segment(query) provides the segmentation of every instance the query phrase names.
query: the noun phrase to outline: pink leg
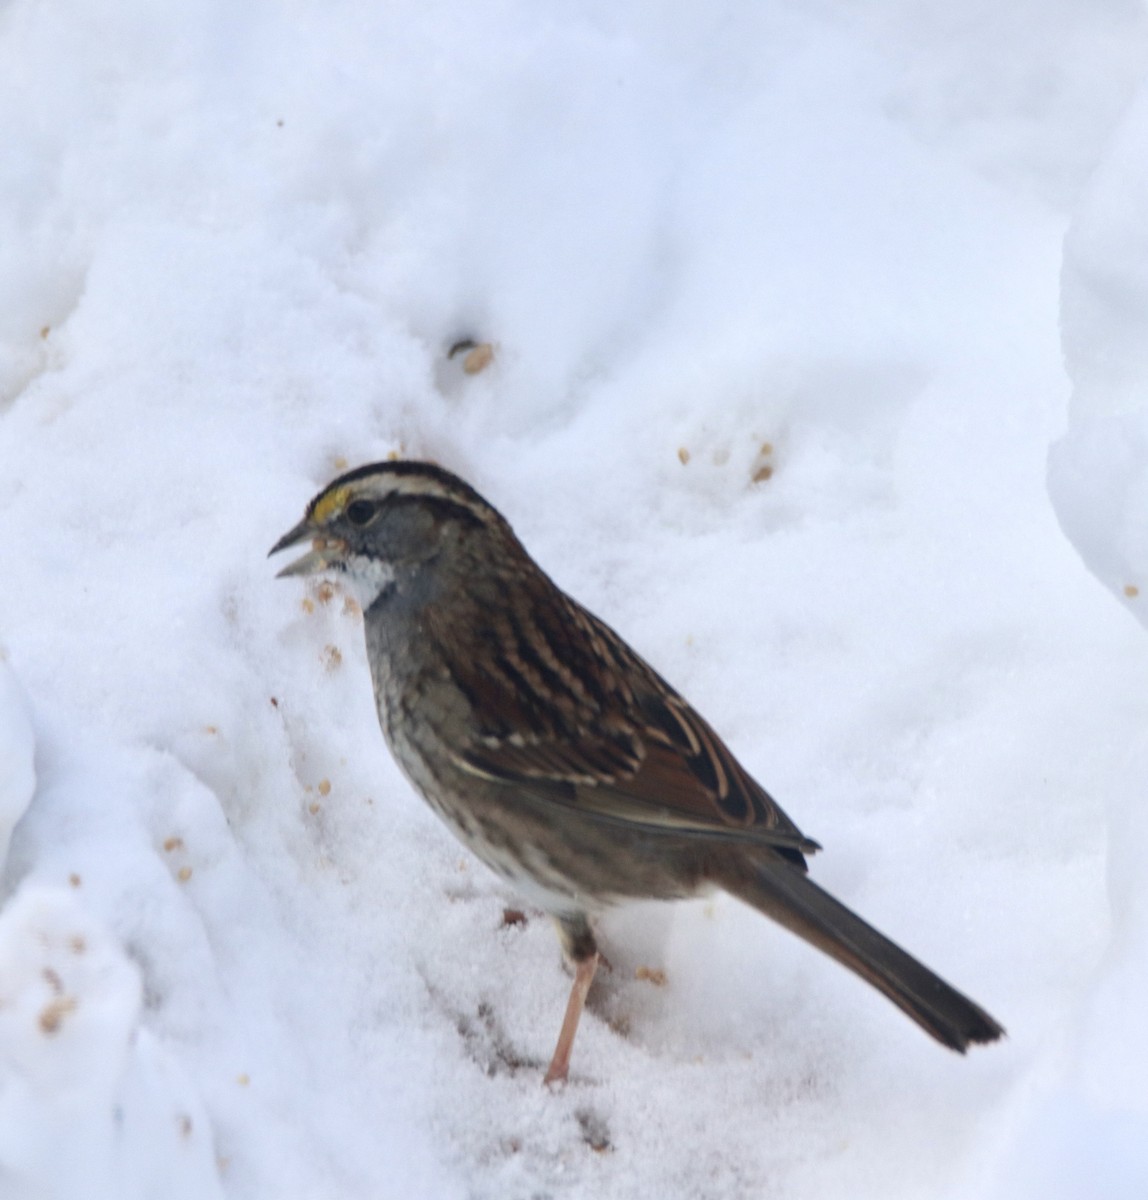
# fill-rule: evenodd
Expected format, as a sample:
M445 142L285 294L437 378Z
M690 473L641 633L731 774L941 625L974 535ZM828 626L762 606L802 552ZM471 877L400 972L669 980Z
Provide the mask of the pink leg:
M546 1085L567 1080L572 1048L582 1010L599 962L598 952L576 964L575 976L560 1033L553 1057L543 1081Z

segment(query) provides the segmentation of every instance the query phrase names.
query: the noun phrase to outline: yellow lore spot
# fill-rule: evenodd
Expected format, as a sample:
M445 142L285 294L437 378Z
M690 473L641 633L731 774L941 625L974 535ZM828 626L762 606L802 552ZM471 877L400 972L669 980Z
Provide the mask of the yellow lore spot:
M338 513L342 511L346 504L351 489L347 484L329 490L318 499L311 514L312 520L317 523L325 523Z

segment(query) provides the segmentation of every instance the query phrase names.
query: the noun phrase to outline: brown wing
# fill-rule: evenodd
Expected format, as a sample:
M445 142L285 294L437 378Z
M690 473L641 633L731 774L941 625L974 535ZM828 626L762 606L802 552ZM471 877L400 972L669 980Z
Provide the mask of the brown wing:
M537 605L526 620L504 609L492 633L491 656L453 672L479 720L481 731L457 756L460 766L483 777L544 786L548 799L567 804L603 820L646 826L651 829L759 841L789 850L795 859L820 847L801 832L763 788L745 771L710 726L607 626L568 597L546 590L547 604Z

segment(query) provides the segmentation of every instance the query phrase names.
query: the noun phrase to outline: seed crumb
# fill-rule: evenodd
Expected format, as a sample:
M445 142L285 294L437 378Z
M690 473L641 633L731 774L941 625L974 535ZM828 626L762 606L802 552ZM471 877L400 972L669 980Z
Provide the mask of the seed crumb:
M689 450L684 445L678 449L677 455L680 462L684 465L688 464L691 456Z
M490 364L494 356L494 349L491 343L485 342L477 345L466 354L463 360L463 371L470 375L478 374Z
M1131 584L1126 584L1123 589L1125 597L1132 598L1136 598L1139 594L1140 589L1137 585Z
M180 868L176 875L181 882L187 882L191 877L193 872L191 866L185 866Z
M635 972L635 979L648 982L656 986L661 987L666 984L666 974L662 969L639 966Z
M164 850L169 853L184 848L184 842L182 838L177 836L173 836L166 839L162 846Z
M39 1025L42 1032L46 1035L51 1036L58 1032L65 1016L75 1010L77 1003L73 997L60 996L49 1003L41 1012L39 1018Z

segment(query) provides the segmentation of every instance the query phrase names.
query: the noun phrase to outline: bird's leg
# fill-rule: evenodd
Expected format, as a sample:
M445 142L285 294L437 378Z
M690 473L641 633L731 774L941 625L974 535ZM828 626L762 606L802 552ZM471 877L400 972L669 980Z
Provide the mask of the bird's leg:
M580 916L575 918L557 918L558 929L564 950L575 966L575 976L555 1051L543 1081L545 1085L565 1081L568 1076L570 1057L581 1014L600 959L593 933L585 917Z

